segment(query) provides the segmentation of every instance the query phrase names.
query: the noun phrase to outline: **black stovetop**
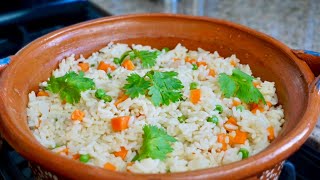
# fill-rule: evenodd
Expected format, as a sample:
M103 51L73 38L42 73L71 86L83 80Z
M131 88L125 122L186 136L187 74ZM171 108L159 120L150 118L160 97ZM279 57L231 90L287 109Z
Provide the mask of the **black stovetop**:
M0 59L16 53L20 49L25 45L35 39L54 30L80 22L105 16L111 15L88 1L82 0L14 0L0 6ZM293 180L297 179L308 180L320 178L320 153L307 145L303 145L301 149L287 160L281 173L280 180ZM32 180L33 176L27 161L16 152L4 141L0 154L0 179L8 180L15 179L21 179Z

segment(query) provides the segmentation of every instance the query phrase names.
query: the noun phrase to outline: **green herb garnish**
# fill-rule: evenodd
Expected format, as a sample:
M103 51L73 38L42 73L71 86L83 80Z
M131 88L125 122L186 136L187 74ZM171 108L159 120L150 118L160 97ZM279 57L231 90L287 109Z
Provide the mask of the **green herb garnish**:
M129 56L131 60L137 59L138 57L141 61L141 63L144 68L148 68L152 67L156 64L156 60L158 56L161 53L158 51L154 51L140 50L142 51L134 50L129 50L131 51L126 51L120 58L118 63L121 64L127 56Z
M125 90L125 94L129 95L132 98L138 97L140 95L147 95L151 97L151 102L156 106L164 105L168 105L172 102L177 102L182 97L182 93L180 91L183 87L182 82L175 77L179 74L173 71L167 72L149 71L142 77L134 73L127 77L127 83L123 88Z
M167 132L163 129L153 125L145 125L143 128L144 133L143 136L143 141L139 154L136 155L133 159L133 161L140 160L147 158L158 159L163 160L165 159L167 154L172 152L173 148L171 147L171 143L178 141L173 137L167 134Z
M49 78L47 89L48 90L54 93L58 93L60 95L60 99L72 104L77 103L78 103L81 97L81 92L91 89L95 88L95 84L92 79L84 77L84 74L81 70L78 74L74 72L70 72L61 77L56 78L53 76Z
M259 101L261 101L265 104L266 104L265 100L263 96L259 90L255 87L254 86L252 82L254 79L253 77L245 73L238 69L234 69L232 75L230 76L224 73L219 74L218 81L222 92L223 92L224 96L228 98L233 97L237 97L242 101L246 103L259 103Z
M237 107L236 105L236 110L239 110L241 112L246 108L242 105L238 105Z

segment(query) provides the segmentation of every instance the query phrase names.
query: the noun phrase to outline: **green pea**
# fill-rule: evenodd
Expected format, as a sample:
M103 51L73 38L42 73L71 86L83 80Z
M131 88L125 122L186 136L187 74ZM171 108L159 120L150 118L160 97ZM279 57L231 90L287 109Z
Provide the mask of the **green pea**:
M116 64L120 65L121 61L120 58L114 58L113 62Z
M101 98L101 99L105 101L106 102L111 102L112 101L112 97L108 95L106 95Z
M106 92L102 89L97 89L95 93L95 97L99 99L102 99L106 94Z
M236 108L236 110L239 110L241 112L246 108L242 105L238 105Z
M89 154L81 154L79 160L81 161L79 162L87 163L90 159L90 158Z
M187 117L183 115L179 117L178 116L178 121L181 123L185 123L185 122L187 118Z
M215 116L209 117L207 118L207 122L211 122L217 125L219 122L219 121L218 117L214 115Z
M242 152L241 153L242 155L242 159L248 158L249 156L249 151L248 150L244 148L240 148L239 152L238 153Z
M161 50L163 51L163 49L166 53L167 52L171 50L167 47L165 47Z
M223 107L220 105L216 105L215 110L219 112L220 115L223 111Z
M190 90L197 89L198 85L196 82L192 82L191 84L190 82Z
M112 79L112 77L111 73L107 73L108 78L111 79Z
M192 70L198 70L198 66L196 64L192 64L193 68L192 66Z

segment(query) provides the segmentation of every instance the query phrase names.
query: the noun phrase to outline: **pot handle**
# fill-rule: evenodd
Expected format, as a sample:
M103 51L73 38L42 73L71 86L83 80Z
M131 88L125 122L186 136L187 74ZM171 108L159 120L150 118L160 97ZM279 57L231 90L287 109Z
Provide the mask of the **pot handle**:
M0 72L5 69L6 66L10 63L11 59L10 55L9 57L8 57L1 59L0 60Z
M307 50L292 50L293 53L300 59L306 62L316 77L320 74L320 53L318 52L311 51Z

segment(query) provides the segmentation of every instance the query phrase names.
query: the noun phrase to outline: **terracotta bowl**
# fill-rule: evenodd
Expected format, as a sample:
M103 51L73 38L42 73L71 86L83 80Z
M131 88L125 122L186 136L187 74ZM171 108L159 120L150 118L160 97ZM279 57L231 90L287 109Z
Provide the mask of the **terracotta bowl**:
M11 56L11 62L2 73L0 84L1 89L0 96L0 111L1 115L0 128L2 135L14 149L30 161L34 168L34 172L48 178L52 177L78 179L201 179L205 178L218 179L273 178L277 177L282 167L282 162L303 144L312 130L318 118L320 111L320 77L316 78L308 66L308 63L317 75L320 69L317 57L298 51L293 51L278 41L266 35L246 27L222 20L200 17L164 14L143 14L114 17L108 17L71 26L51 33L36 40L25 47L15 55ZM217 51L223 56L229 56L235 53L243 64L249 64L253 71L254 76L259 76L264 80L275 81L280 104L284 107L286 121L280 134L267 148L260 153L244 160L219 167L181 173L158 174L150 175L114 172L91 166L58 155L48 150L39 144L32 134L27 125L26 108L28 101L28 93L33 90L37 90L39 82L46 80L64 57L74 54L87 56L103 47L110 41L132 44L139 44L150 45L156 48L175 47L178 42L190 49L202 48L212 52Z

